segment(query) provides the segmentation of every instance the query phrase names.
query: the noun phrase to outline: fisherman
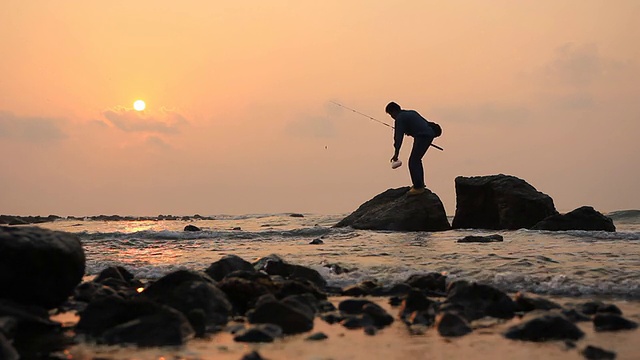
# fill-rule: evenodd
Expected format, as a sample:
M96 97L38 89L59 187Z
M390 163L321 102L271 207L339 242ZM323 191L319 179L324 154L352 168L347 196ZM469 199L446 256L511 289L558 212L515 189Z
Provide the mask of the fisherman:
M426 119L422 117L419 113L413 110L403 110L396 102L391 102L385 107L385 112L389 114L395 121L394 139L394 147L395 151L393 156L391 162L397 161L403 140L405 134L414 138L412 150L408 162L408 166L412 182L412 186L407 194L410 195L417 195L425 192L424 170L423 168L422 159L432 142L435 136L434 131Z

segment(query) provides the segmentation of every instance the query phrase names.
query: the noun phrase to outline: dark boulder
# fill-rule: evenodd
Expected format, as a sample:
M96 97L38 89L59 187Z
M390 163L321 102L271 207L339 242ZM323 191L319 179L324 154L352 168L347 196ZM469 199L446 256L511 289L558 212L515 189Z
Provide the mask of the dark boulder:
M186 225L183 231L192 232L196 232L201 231L201 228L198 227L194 225L188 224L190 225Z
M586 359L591 360L612 360L616 358L616 353L593 346L589 345L580 352Z
M512 176L500 174L488 176L466 177L459 176L455 179L456 197L456 211L452 226L456 229L466 228L489 229L499 230L504 229L512 230L531 227L546 217L557 214L552 198L545 194L538 191L524 180Z
M404 231L443 231L451 228L447 218L443 204L436 194L428 190L419 195L411 196L407 195L408 187L389 189L361 205L358 209L336 224L335 227L343 227L350 226L356 229L381 230Z
M576 325L561 315L545 315L530 320L510 328L503 334L506 338L514 340L520 340L538 342L553 340L579 340L584 336L584 332L579 329Z
M117 297L105 297L94 301L88 304L87 308L79 313L80 319L76 326L76 331L86 334L102 343L115 344L127 343L142 346L180 345L193 336L194 331L186 317L181 313L174 309L143 298L133 299L124 299Z
M257 324L259 325L254 325L248 328L242 329L234 334L234 341L239 342L258 343L269 342L273 342L276 338L281 336L283 332L279 326L272 324Z
M40 358L52 352L60 351L71 344L74 341L66 335L60 323L50 320L48 310L37 306L28 306L16 303L6 300L0 300L0 334L5 336L12 343L10 348L5 349L9 355L13 353L10 349L13 348L19 354L21 358ZM4 351L0 349L0 354Z
M140 347L173 346L178 346L183 345L194 336L194 331L188 319L180 312L167 306L162 306L154 314L146 315L115 326L104 332L101 339L107 344L113 345L120 344L133 344Z
M503 236L502 236L498 234L492 234L494 235L480 236L476 236L472 235L466 236L463 238L456 241L459 243L482 243L499 242L503 242Z
M35 227L0 227L0 298L10 299L20 303L41 306L49 309L59 306L72 294L75 288L81 281L85 271L85 255L79 238L73 234L43 229Z
M446 307L460 310L460 315L464 316L469 322L487 316L504 319L508 319L513 318L516 306L513 300L505 293L491 286L477 283L469 283L465 281L457 281L450 284L446 301L443 303Z
M256 261L253 265L256 270L261 270L270 275L279 275L286 279L299 280L307 280L322 288L326 286L327 282L318 271L301 265L290 264L286 262L276 254L271 254Z
M263 295L271 293L270 287L266 286L258 281L251 281L243 278L231 277L224 279L217 284L218 288L224 292L231 303L235 314L240 315L244 315L249 309L253 308L258 298L259 298Z
M531 229L538 230L558 231L575 230L598 231L616 232L616 229L612 219L595 210L592 206L583 206L565 214L560 214L552 215L535 224Z
M16 350L7 339L0 330L0 359L7 360L19 360L19 355L17 351Z
M151 299L161 304L167 305L181 311L186 317L193 309L202 309L206 317L207 326L223 325L227 323L228 319L232 312L232 306L225 293L220 290L206 274L199 272L187 270L179 270L166 275L150 285L140 294L144 297Z
M211 264L204 272L213 279L217 281L221 281L224 277L231 273L235 271L243 271L256 272L256 271L251 263L247 261L236 255L231 254L223 257L219 260Z
M515 296L515 301L518 311L529 312L536 310L543 310L562 309L562 306L550 300L540 297L533 297L528 295L524 293L518 292Z
M608 313L597 313L594 317L593 321L594 325L596 331L608 331L629 330L638 328L638 323L628 320L621 316L616 314Z
M454 313L450 312L439 313L435 321L435 326L438 332L441 336L450 337L456 337L465 335L473 331L468 322L462 317Z
M434 293L444 295L446 288L446 281L447 277L439 273L433 272L432 273L420 274L413 274L404 282L412 287L425 291L429 293Z
M284 302L272 299L270 299L257 303L256 308L248 312L247 316L250 323L257 324L261 324L268 323L280 326L285 334L295 334L310 331L313 327L314 318L305 311L300 310L293 306Z

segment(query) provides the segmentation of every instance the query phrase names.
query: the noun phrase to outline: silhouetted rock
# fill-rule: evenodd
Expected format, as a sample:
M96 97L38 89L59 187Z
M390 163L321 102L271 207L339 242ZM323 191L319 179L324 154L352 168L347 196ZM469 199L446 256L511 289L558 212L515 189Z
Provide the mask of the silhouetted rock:
M223 325L227 323L229 315L231 315L232 307L224 292L214 285L213 280L203 273L194 271L184 270L179 270L168 274L159 279L147 287L141 294L142 296L153 300L161 304L167 305L180 311L186 316L194 309L202 309L206 316L207 326Z
M519 311L529 312L535 310L541 310L562 309L562 306L554 302L541 297L532 297L520 292L515 295L515 303Z
M503 236L502 236L498 234L492 234L494 235L480 236L476 236L472 235L466 236L463 238L456 241L459 243L480 243L499 242L503 242Z
M443 231L451 228L446 215L443 204L436 194L428 190L419 195L411 196L407 195L408 187L389 189L361 205L358 209L336 224L335 227L343 227L350 226L357 229L382 230L405 231Z
M253 308L258 298L259 298L263 295L271 293L274 286L273 284L269 285L258 281L251 281L246 279L234 277L230 277L224 279L216 285L226 294L233 307L233 313L240 315L244 315L249 309Z
M453 306L461 310L460 315L464 316L469 322L487 316L504 319L509 319L513 317L516 306L513 300L505 293L491 286L477 283L469 283L465 281L455 281L449 285L447 297L443 305Z
M422 274L413 274L404 282L414 288L444 295L446 288L446 281L447 277L439 273L433 272L432 273Z
M312 341L318 341L327 339L328 337L325 333L321 332L317 332L305 338L305 340Z
M293 213L288 216L298 218L303 218L304 216L303 214L297 213Z
M37 305L50 309L58 306L62 303L72 294L74 289L81 281L85 271L85 255L79 238L75 235L68 233L48 230L35 227L2 227L0 229L0 298L10 299L25 304Z
M592 206L583 206L565 214L558 214L547 217L534 225L531 229L539 230L558 231L575 230L598 231L616 232L616 229L612 219L595 210Z
M11 346L2 350L2 345L0 345L0 355L5 350L8 356L15 353L10 349L12 348L19 354L21 358L29 359L34 358L44 358L49 353L62 350L72 343L72 339L66 336L60 323L50 320L48 311L42 307L21 305L8 300L0 300L0 334L4 335L7 340L11 341Z
M510 328L504 333L505 337L510 339L539 342L553 340L580 340L585 334L577 326L561 315L545 315L530 320Z
M256 271L251 263L247 261L236 255L231 254L223 257L219 260L211 264L204 272L213 279L217 281L221 281L225 276L235 271L239 271L239 270L252 272Z
M596 331L611 331L626 330L635 329L638 327L638 323L626 319L621 316L616 314L606 313L597 313L594 317L593 321L594 325Z
M125 343L145 346L180 345L193 336L194 332L186 317L181 313L174 309L143 298L131 299L124 299L117 297L105 297L91 302L84 310L79 313L80 319L76 327L77 331L88 335L100 342L111 344L120 344Z
M557 214L553 201L549 196L538 191L524 180L512 176L500 174L488 176L468 177L459 176L455 179L456 197L456 211L452 226L457 229L466 228L489 229L507 229L512 230L531 227L546 217Z
M254 324L267 323L275 324L280 326L285 334L294 334L309 331L313 328L313 316L309 316L309 314L281 301L272 299L262 302L258 302L255 309L249 311L247 315L249 322Z
M580 352L586 359L591 360L612 360L616 358L616 353L599 348L594 346L589 345Z
M261 356L257 351L251 351L253 352L244 355L241 360L267 360Z
M0 330L0 359L7 360L17 360L19 359L19 355L17 351L7 339L4 334Z
M264 271L270 275L278 275L288 279L300 279L307 280L322 288L322 287L326 286L326 280L322 277L318 271L304 266L291 264L287 263L277 255L271 254L256 261L253 265L255 269Z
M185 226L184 231L196 232L201 231L201 228L198 227L190 224Z
M103 333L102 340L107 344L132 344L142 347L167 346L175 346L184 345L186 341L193 337L194 331L188 319L180 312L172 308L164 306L160 308L156 313L140 317L115 326L109 329Z
M234 337L234 341L241 342L257 343L266 342L273 342L276 338L281 336L283 332L279 326L272 324L258 324L252 326L249 328L243 329L237 332Z
M454 313L449 312L445 312L437 315L435 322L435 326L441 336L450 337L456 337L465 335L472 332L472 328L466 320L460 316Z

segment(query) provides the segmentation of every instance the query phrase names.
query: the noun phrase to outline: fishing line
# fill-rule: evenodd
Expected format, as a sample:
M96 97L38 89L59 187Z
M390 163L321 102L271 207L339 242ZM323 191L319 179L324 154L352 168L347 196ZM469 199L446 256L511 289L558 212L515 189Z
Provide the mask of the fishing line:
M360 112L356 110L343 105L337 102L330 100L329 102L358 114L368 118L376 122L391 128L391 129L395 129L396 128L387 123L374 118L370 116ZM432 146L439 150L443 151L445 150L441 147L437 145L433 144L430 145Z

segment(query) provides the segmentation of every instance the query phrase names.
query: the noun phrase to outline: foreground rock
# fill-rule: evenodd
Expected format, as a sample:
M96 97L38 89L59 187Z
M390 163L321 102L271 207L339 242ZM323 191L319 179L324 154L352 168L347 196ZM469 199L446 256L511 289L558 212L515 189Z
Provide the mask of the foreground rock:
M544 219L533 226L532 229L539 230L559 231L574 230L597 231L602 231L615 232L616 229L612 219L595 210L593 207L587 206L583 206L565 214L552 215Z
M50 309L58 306L68 298L82 279L85 271L85 256L80 240L73 234L48 230L35 227L0 227L0 298L13 300L22 304L39 306Z
M376 196L363 204L355 211L335 225L335 227L343 227L350 226L357 229L403 231L440 231L449 230L451 227L447 219L443 204L437 195L427 189L423 194L412 196L407 195L408 187L390 189Z
M525 181L513 176L502 174L498 175L471 177L464 177L460 176L455 179L455 184L457 200L456 211L452 226L456 229L469 228L503 230L514 230L522 228L529 228L549 216L558 214L555 208L552 198L536 189Z
M563 316L559 315L545 315L533 319L519 325L512 327L505 332L504 336L509 339L529 341L539 342L553 340L579 340L584 336L584 332Z

